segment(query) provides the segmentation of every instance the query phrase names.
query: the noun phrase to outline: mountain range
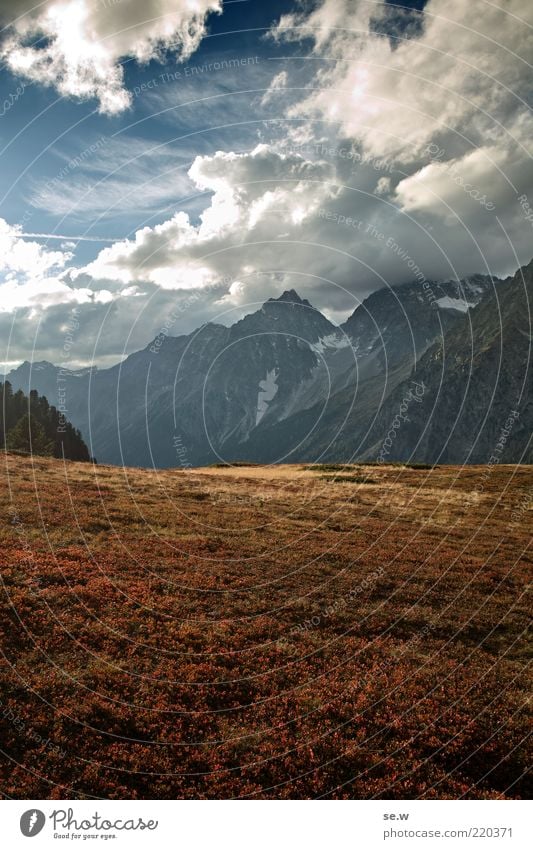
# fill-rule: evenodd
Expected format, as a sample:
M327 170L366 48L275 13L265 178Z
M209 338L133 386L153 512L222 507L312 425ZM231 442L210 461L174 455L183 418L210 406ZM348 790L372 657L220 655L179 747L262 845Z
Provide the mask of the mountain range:
M36 390L57 405L59 386L65 415L79 429L98 462L153 467L187 467L219 462L345 462L354 461L450 463L532 462L531 333L533 261L506 280L480 274L462 280L411 282L378 290L361 303L341 326L335 325L292 289L229 327L209 322L186 336L162 335L112 368L70 371L46 362L26 362L6 376L15 389Z

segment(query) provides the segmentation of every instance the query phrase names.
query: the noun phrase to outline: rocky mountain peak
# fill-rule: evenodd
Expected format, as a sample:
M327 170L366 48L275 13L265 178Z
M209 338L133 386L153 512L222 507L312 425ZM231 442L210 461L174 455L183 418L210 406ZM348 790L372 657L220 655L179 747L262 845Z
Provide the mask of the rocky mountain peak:
M284 303L307 306L314 309L307 299L302 299L294 289L286 290L277 298L271 298L266 302L265 306L270 303Z

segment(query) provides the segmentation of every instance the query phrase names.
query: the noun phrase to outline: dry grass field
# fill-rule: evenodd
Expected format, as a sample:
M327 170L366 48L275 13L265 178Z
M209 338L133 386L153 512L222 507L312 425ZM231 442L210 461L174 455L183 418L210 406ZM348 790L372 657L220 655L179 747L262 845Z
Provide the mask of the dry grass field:
M116 468L2 454L0 660L1 787L5 796L19 798L520 798L528 795L528 659L526 639L533 483L531 466L409 468L404 466L307 467L303 466L216 468L164 471Z

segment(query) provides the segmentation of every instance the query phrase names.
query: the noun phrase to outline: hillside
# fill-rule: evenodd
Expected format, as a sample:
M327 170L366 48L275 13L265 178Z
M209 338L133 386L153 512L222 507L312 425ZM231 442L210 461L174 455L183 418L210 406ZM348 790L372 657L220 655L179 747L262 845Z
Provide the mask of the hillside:
M510 466L420 469L399 466L210 468L159 472L26 458L2 454L2 599L0 604L2 777L3 793L16 798L477 798L526 797L529 729L526 629L530 616L525 591L530 574L531 468Z

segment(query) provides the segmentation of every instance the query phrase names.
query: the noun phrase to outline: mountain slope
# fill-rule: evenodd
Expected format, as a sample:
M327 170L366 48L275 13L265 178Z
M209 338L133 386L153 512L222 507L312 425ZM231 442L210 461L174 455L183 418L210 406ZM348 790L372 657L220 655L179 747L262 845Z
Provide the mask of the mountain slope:
M462 462L471 446L464 432L472 427L467 414L448 439L467 378L468 346L473 344L477 355L490 348L479 365L475 380L481 400L490 395L485 370L493 368L498 336L493 305L501 301L509 338L505 359L508 387L514 385L513 362L523 364L528 339L513 329L518 316L524 316L525 304L516 293L516 280L502 281L480 275L461 281L410 283L377 291L364 301L341 327L337 327L292 289L230 327L208 323L189 335L163 338L110 369L61 372L66 388L68 415L89 441L92 453L103 462L156 467L201 465L235 459L270 462L328 459L376 458L413 379L429 387L422 403L413 401L389 458ZM25 364L9 375L14 386L56 389L59 369L47 363ZM472 456L483 462L487 439L498 429L492 418L503 415L506 399L489 411L487 430ZM519 450L520 437L532 414L526 407L507 446ZM465 409L472 418L479 417L480 405L471 386ZM446 351L446 383L440 391L440 352ZM438 396L438 411L428 413L428 402Z
M289 418L262 422L244 444L231 446L230 454L237 459L260 458L263 462L314 460L347 461L367 452L375 420L389 395L411 375L419 359L437 339L445 341L456 327L469 326L470 313L474 314L480 303L490 298L501 281L487 276L477 275L464 281L429 282L425 285L414 283L379 290L368 297L339 329L343 339L349 339L350 346L336 353L346 357L344 373L337 371L327 393L313 392L311 404L303 404ZM326 357L325 366L332 361Z
M499 285L493 295L472 312L471 323L460 323L450 334L445 343L434 344L422 357L412 378L424 387L421 402L409 404L408 421L403 421L386 457L395 460L415 459L430 462L476 463L533 462L531 439L533 416L532 378L531 307L533 300L533 262ZM409 379L398 386L380 410L373 433L375 440L362 457L378 458L395 416L411 385Z

